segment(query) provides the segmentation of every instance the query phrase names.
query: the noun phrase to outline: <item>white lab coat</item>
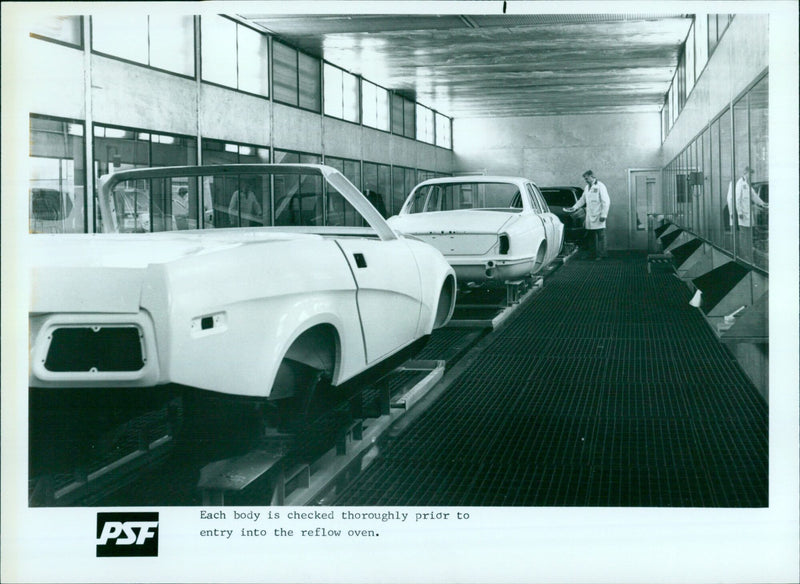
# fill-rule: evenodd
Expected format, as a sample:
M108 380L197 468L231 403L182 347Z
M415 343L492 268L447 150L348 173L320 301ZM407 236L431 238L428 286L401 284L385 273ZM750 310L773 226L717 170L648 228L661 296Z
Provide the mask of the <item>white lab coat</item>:
M735 205L738 222L739 227L751 227L751 201L759 206L765 207L766 205L743 176L737 180L735 187ZM730 183L727 195L727 202L729 213L730 224L734 225L733 189L733 185Z
M586 206L585 228L591 230L604 229L606 225L605 221L600 221L601 218L607 218L610 207L610 199L606 188L604 184L597 179L591 186L587 184L581 197L571 209L573 211L583 206Z

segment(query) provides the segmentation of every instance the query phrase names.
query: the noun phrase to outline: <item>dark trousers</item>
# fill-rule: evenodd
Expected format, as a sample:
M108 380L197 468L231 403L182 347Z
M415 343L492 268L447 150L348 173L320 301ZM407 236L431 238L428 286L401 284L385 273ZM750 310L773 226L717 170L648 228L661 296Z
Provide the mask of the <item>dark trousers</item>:
M603 258L607 257L606 234L606 228L601 228L599 229L593 229L588 231L594 234L594 238L595 256L598 258Z

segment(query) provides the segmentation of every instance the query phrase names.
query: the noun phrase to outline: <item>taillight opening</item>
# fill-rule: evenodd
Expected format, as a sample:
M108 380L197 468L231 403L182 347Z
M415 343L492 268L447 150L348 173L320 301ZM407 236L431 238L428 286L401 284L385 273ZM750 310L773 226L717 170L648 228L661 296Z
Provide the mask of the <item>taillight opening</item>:
M501 234L499 237L499 254L504 255L508 254L510 247L510 243L509 238L507 234Z

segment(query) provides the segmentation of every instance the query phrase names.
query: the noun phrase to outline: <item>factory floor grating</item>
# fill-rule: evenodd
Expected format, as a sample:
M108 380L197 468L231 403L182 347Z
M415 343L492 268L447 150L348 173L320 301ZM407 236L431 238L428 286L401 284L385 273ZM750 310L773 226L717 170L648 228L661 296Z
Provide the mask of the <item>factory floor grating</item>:
M378 457L334 500L335 505L588 506L687 507L764 507L768 505L768 414L766 402L712 332L697 309L689 307L690 293L685 285L668 272L647 272L645 254L618 254L603 262L575 260L561 267L509 323L490 338L484 350L410 428L380 445Z

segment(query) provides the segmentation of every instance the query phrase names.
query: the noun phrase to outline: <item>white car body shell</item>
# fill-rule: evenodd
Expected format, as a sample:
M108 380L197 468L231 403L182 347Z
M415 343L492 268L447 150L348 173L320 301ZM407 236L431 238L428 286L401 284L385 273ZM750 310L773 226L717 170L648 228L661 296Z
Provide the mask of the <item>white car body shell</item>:
M30 309L31 361L29 383L30 387L141 387L172 383L234 395L269 397L278 368L295 341L304 333L321 325L335 331L335 347L329 347L331 363L314 363L313 353L294 356L312 367L329 368L333 385L338 385L414 343L449 321L455 300L453 271L438 251L425 244L397 236L358 191L334 169L317 165L280 165L305 167L328 178L335 175L338 189L364 217L371 227L254 227L136 234L40 235L32 237L32 295ZM140 333L144 365L134 371L52 371L45 365L54 330L65 327L113 327L134 326ZM139 177L160 169L142 169L118 174ZM452 298L439 298L452 285Z
M480 175L448 177L426 180L415 187L398 215L388 219L388 223L399 232L411 235L436 247L453 267L460 282L508 281L538 273L558 255L563 243L563 224L546 206L535 184L523 177L489 176ZM521 196L521 208L463 209L438 211L412 212L415 194L431 185L444 185L454 183L504 183L516 186ZM508 247L506 254L501 251L501 235L507 237Z

